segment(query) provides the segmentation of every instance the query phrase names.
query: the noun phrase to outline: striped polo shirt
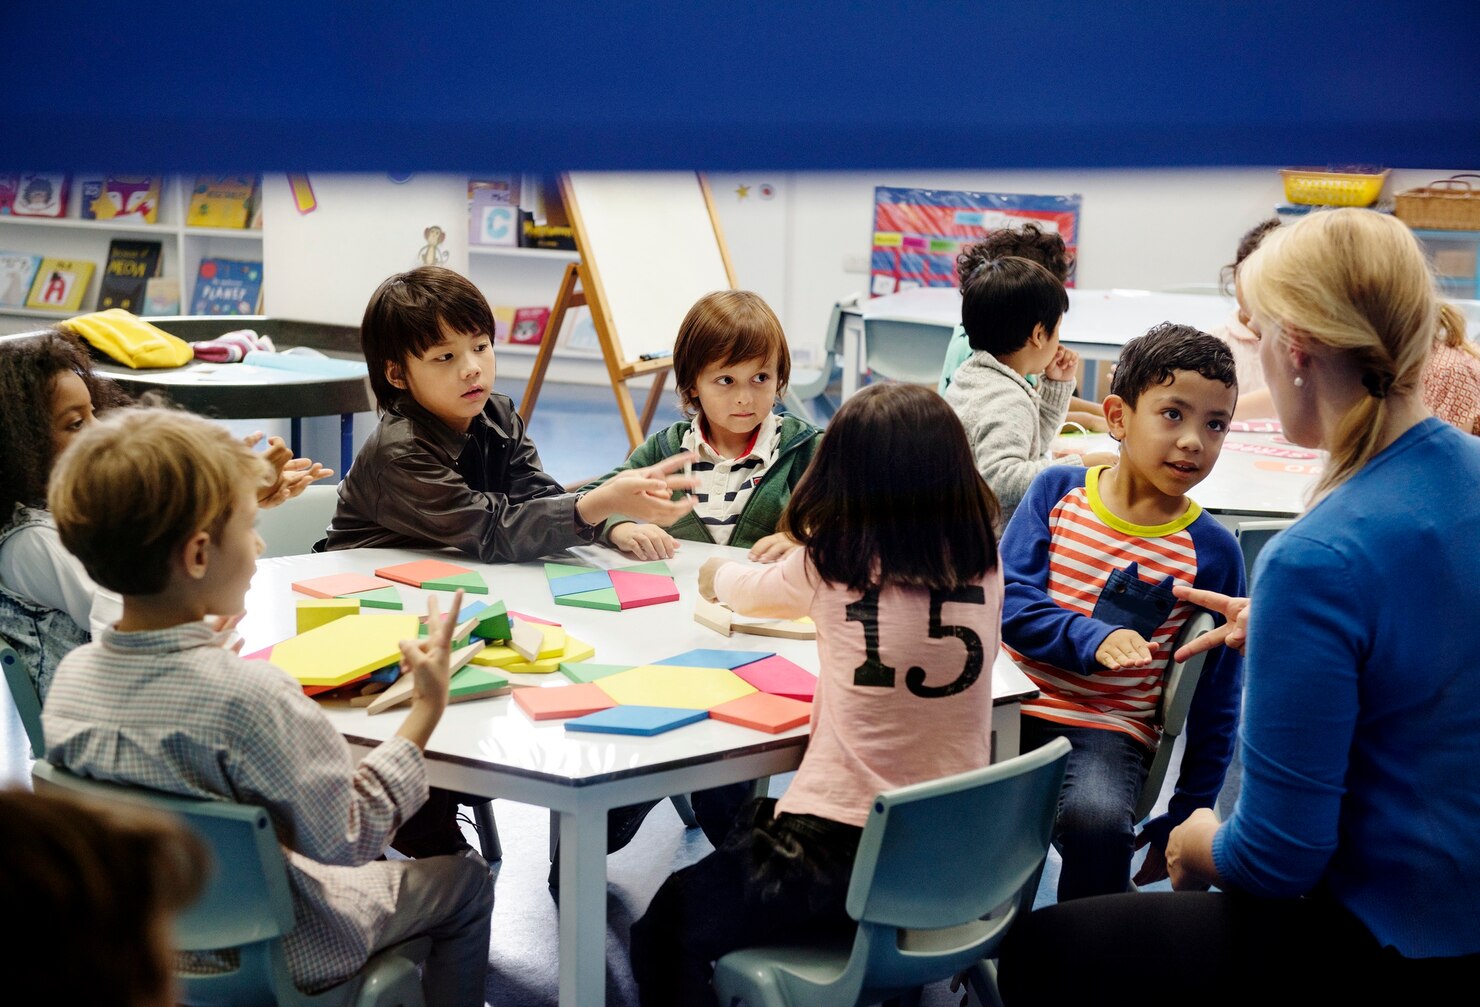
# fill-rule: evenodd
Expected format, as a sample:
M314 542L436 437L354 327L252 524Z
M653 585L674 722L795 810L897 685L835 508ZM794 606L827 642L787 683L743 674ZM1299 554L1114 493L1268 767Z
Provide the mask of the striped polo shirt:
M1135 566L1135 575L1148 584L1164 584L1167 578L1192 587L1198 572L1198 552L1189 528L1202 512L1191 500L1182 516L1167 524L1153 527L1131 524L1108 511L1097 492L1100 469L1090 469L1083 484L1064 495L1048 514L1049 532L1047 594L1061 608L1091 618L1113 572ZM1039 699L1024 703L1023 713L1072 726L1094 727L1123 731L1154 748L1160 735L1155 723L1164 673L1171 659L1172 645L1194 606L1177 600L1148 639L1159 645L1148 667L1083 675L1042 660L1032 660L1008 646L1009 653L1042 693Z
M748 449L733 459L723 457L701 432L702 418L692 424L682 440L682 450L696 452L698 459L691 466L692 474L701 481L693 494L695 502L694 514L704 525L717 544L727 544L747 501L770 467L775 463L780 447L781 416L769 412L757 427Z

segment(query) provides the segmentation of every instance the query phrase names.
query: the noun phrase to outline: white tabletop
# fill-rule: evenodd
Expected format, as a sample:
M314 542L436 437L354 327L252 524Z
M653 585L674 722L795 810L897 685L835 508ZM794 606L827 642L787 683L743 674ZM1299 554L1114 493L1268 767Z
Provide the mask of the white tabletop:
M1326 453L1286 443L1280 435L1232 432L1227 437L1222 451L1211 473L1188 494L1205 509L1216 514L1246 515L1252 518L1294 518L1305 511L1309 494L1326 460ZM1118 444L1107 434L1061 435L1052 442L1051 453L1103 451L1118 452Z

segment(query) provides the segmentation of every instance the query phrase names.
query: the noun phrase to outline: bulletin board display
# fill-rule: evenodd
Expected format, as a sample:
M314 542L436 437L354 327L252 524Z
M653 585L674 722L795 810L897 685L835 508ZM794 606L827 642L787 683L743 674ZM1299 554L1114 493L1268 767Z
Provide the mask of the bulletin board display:
M873 223L870 296L879 296L914 287L953 287L957 284L956 255L991 231L1036 221L1046 230L1055 230L1062 236L1072 257L1077 254L1077 238L1081 195L1038 195L876 186ZM1072 272L1067 285L1074 285Z

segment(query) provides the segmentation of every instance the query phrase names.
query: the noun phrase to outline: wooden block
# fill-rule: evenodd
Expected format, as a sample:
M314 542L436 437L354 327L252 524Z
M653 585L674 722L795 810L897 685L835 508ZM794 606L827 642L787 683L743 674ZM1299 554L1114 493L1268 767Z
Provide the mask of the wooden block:
M610 575L611 582L624 610L633 608L679 601L679 592L673 578L651 573L614 570Z
M673 665L691 667L721 668L731 670L774 656L774 652L760 652L702 648L693 650L653 663L657 665Z
M758 661L734 668L736 675L762 692L806 702L812 702L818 679L808 671L783 657L773 655Z
M391 585L380 589L339 596L357 600L363 608L374 608L392 610L403 610L404 605L398 590Z
M294 582L291 586L292 590L317 598L327 599L390 587L390 581L380 578L358 573L339 573Z
M589 683L612 674L628 670L635 666L623 665L613 665L582 662L566 661L562 660L558 669L568 678L577 683Z
M272 662L305 685L318 686L338 686L399 661L401 639L415 639L418 626L416 616L362 613L343 617L275 645L272 652Z
M563 576L550 579L549 584L553 597L558 601L563 596L612 588L612 580L610 574L601 570L592 570L579 574Z
M752 635L776 638L806 640L816 639L816 626L809 618L792 620L782 619L761 619L731 614L731 627L733 631Z
M707 709L757 691L726 669L647 665L601 678L594 684L622 705L639 705L689 709Z
M758 692L711 708L708 713L712 719L732 723L767 733L776 734L807 724L810 720L811 704L793 699L761 692Z
M695 601L694 618L696 622L726 637L732 636L732 612L725 607L700 598Z
M351 599L329 598L315 598L310 600L298 601L296 611L296 627L299 635L340 618L360 613L360 602Z
M432 559L425 559L376 569L376 576L415 587L422 587L425 582L453 577L473 572L470 568Z
M468 594L486 594L490 591L488 585L480 573L473 571L469 571L459 574L451 575L425 580L420 585L423 590L435 590L451 592L461 589Z
M411 700L414 688L414 675L404 675L392 685L374 698L367 708L367 714L373 715L393 708ZM485 645L483 641L476 641L471 644L454 652L450 657L449 662L450 667L455 674L483 649Z
M515 619L511 625L510 647L527 661L537 660L544 645L544 635L541 626Z
M611 587L607 588L556 596L554 602L558 605L608 611L621 611L623 607L617 591Z
M530 688L515 690L513 694L514 701L534 720L558 719L582 716L612 707L617 704L595 684L573 684L566 686L547 688Z
M708 711L622 705L567 721L564 726L567 731L602 733L642 736L651 736L669 731L708 718Z

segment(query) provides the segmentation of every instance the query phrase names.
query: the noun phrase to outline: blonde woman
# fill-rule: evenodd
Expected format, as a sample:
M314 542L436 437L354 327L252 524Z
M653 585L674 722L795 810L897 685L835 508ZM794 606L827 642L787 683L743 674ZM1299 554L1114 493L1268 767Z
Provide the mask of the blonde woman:
M1227 823L1200 809L1170 835L1166 857L1175 892L1109 896L1055 906L1035 914L1015 933L1001 960L1006 1003L1144 1003L1143 976L1154 969L1164 989L1214 990L1217 1001L1424 1002L1480 979L1480 778L1474 767L1480 726L1480 594L1480 443L1429 414L1420 389L1440 311L1426 263L1412 235L1394 218L1360 209L1321 212L1269 235L1239 270L1275 409L1290 441L1331 453L1308 512L1260 554L1253 602L1179 589L1177 594L1226 614L1229 623L1194 647L1247 646L1242 791Z

